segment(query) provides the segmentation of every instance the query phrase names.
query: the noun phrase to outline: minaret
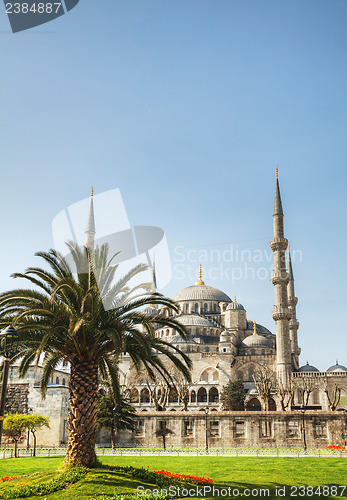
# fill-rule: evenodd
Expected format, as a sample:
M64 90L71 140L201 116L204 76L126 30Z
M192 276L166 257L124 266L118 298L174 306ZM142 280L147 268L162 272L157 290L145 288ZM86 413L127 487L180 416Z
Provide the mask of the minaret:
M290 247L289 245L288 252L288 262L289 282L287 287L288 299L288 306L291 316L289 323L289 331L291 346L292 358L294 366L297 370L299 367L299 358L300 350L298 346L298 341L297 332L299 327L299 323L296 316L296 307L298 300L295 295L294 282L294 278L291 258Z
M276 182L274 206L273 220L274 236L270 243L274 256L274 271L272 275L272 280L275 290L275 306L272 315L276 325L276 343L277 365L277 377L282 383L284 387L288 386L292 369L291 358L291 347L289 333L289 322L291 314L288 308L288 300L287 287L289 280L289 274L287 274L285 253L287 248L288 242L284 235L283 212L278 179L278 171L276 168Z
M93 188L92 188L90 204L88 217L85 232L85 246L88 250L93 251L94 251L95 239L95 233L96 235L95 228L94 210L93 199Z

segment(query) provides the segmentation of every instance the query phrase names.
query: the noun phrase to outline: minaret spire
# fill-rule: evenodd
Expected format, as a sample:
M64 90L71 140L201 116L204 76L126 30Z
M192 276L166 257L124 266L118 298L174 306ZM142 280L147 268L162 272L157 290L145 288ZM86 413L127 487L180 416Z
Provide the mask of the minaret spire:
M291 316L289 323L289 332L291 345L291 349L294 366L297 369L299 366L299 360L300 348L298 347L298 343L297 332L299 327L299 323L296 316L296 307L298 300L295 295L294 282L294 277L291 258L290 245L288 248L288 266L289 282L287 286L288 300L288 306Z
M92 187L89 211L86 227L85 232L85 247L90 250L94 252L95 236L96 232L95 231L95 219L94 214L93 193L93 187Z
M195 285L205 285L204 281L202 279L202 267L200 263L199 272L199 278L196 283Z
M276 343L277 365L277 376L285 388L288 386L292 369L291 354L291 348L289 332L289 321L291 317L291 313L288 308L288 298L287 287L289 280L289 275L286 268L286 259L285 252L287 248L288 242L284 235L283 211L280 193L278 177L278 169L276 169L276 179L274 209L273 220L274 238L270 243L274 256L274 271L272 275L272 280L275 290L275 307L272 313L273 318L276 323Z

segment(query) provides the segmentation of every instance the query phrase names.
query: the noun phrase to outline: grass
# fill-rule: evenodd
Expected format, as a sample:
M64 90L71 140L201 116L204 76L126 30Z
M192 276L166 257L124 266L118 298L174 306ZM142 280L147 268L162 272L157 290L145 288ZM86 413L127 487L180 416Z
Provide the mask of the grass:
M151 470L158 470L165 469L175 473L182 473L203 476L212 478L216 487L223 488L239 488L240 492L245 488L253 489L268 488L271 494L265 498L294 498L295 486L308 485L315 487L329 485L344 485L347 481L347 459L333 458L294 458L218 457L169 457L165 456L135 457L110 457L103 457L102 462L106 465L132 465L136 467L147 467ZM117 493L127 493L136 492L137 485L149 486L118 472L101 469L93 469L84 479L62 491L49 495L49 500L67 499L76 500L97 498L103 494L110 495ZM12 482L2 484L0 490L22 482L51 479L62 464L62 458L29 458L0 460L0 477L39 473L29 478L19 478ZM347 498L347 487L343 497L336 495L300 495L300 490L296 491L296 496L303 498ZM286 495L281 497L275 496L275 487L286 485ZM234 498L230 495L223 498Z

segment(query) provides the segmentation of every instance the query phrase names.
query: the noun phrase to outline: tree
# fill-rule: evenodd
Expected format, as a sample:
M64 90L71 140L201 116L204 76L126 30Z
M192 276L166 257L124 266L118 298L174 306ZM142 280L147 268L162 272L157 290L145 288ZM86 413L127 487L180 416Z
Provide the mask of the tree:
M229 382L223 387L220 398L222 405L222 410L237 411L244 411L244 405L246 394L245 396L243 382L240 380L234 380L236 381L229 380Z
M104 428L110 431L112 449L115 449L116 438L116 434L119 430L124 429L134 430L135 426L135 418L134 414L135 410L125 399L123 395L121 396L120 400L116 402L111 393L105 394L98 394L97 428L99 429Z
M293 378L289 378L288 385L284 385L282 380L279 376L276 379L277 392L279 396L282 411L285 411L288 406L293 403L294 399L295 391L297 386L295 381Z
M165 451L166 449L166 436L173 434L173 431L170 429L166 427L166 423L164 420L162 428L158 429L155 433L157 437L162 437L163 441L163 447Z
M339 383L335 382L333 383L329 382L328 377L324 377L320 384L320 387L326 395L330 411L335 411L339 404L341 399L341 393L342 389Z
M136 369L143 365L150 376L156 368L164 377L169 377L164 362L167 357L189 379L190 359L177 348L154 335L154 325L174 328L184 339L188 337L184 327L172 317L144 312L144 308L150 304L164 306L178 312L178 308L174 302L157 293L150 295L145 285L131 288L129 281L146 269L146 265L138 265L113 284L118 265L112 265L113 258L109 259L107 244L91 252L86 248L80 250L76 245L68 243L74 267L56 250L37 253L52 270L32 267L22 273L17 273L12 276L27 279L36 288L14 290L0 295L0 327L13 323L21 336L17 354L10 362L20 359L19 376L25 376L31 362L37 362L43 356L43 368L40 386L43 397L54 369L61 363L70 364L70 410L68 420L68 430L69 434L65 464L88 465L95 462L95 431L99 380L107 380L117 401L120 397L117 361L123 352L128 353Z
M295 385L303 405L304 407L308 406L310 395L316 387L316 380L310 377L301 377L296 379Z
M36 432L44 427L50 428L49 422L49 418L47 417L35 414L30 415L30 414L24 416L26 421L26 428L30 430L33 436L34 442L33 452L33 456L36 456Z
M4 418L3 429L9 433L7 433L12 440L14 444L15 452L15 459L18 455L18 442L21 440L23 432L27 427L27 422L26 415L20 414L9 414Z
M265 365L259 365L255 370L253 375L253 379L259 394L259 396L263 404L263 411L269 411L269 402L273 386L274 386L274 374L272 370Z

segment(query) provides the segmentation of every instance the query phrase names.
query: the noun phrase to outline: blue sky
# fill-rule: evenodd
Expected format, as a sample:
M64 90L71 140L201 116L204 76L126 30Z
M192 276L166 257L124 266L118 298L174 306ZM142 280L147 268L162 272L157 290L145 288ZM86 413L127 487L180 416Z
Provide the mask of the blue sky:
M205 281L243 302L249 317L275 331L271 315L274 298L272 282L245 274L245 262L218 262L208 252L234 248L251 251L252 269L272 265L266 260L270 249L275 168L278 163L287 236L298 256L294 264L303 364L307 359L323 371L337 359L346 366L346 248L347 66L347 4L343 1L248 0L150 1L83 0L65 16L38 28L12 35L4 9L0 11L1 69L1 212L2 216L1 291L17 285L8 275L35 263L34 252L53 246L51 225L53 217L67 206L89 195L91 184L97 192L120 187L131 224L160 226L165 230L172 255L174 278L162 292L170 295L192 283L185 264L185 279L176 271L178 246L188 259L189 248L207 252L210 257L203 265L205 272L222 264L222 272ZM230 278L231 268L241 268L242 278L234 281ZM263 263L253 263L255 251L263 252ZM198 268L198 260L190 264Z

